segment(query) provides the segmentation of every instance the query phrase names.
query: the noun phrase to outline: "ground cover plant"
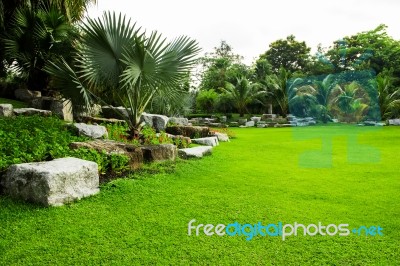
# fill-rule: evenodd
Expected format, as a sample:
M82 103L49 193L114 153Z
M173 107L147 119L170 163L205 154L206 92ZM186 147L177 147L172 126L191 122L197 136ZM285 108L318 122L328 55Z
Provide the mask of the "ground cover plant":
M334 130L345 132L357 130L360 144L368 144L380 151L380 159L372 163L348 163L348 139L339 135L332 139L332 166L325 168L305 168L299 165L299 156L303 151L321 148L321 139L297 139L293 128L243 129L233 129L237 137L227 145L223 143L214 149L213 155L199 160L179 161L174 165L161 165L159 173L152 167L127 179L118 179L102 186L100 194L60 208L43 208L13 201L0 195L0 262L5 265L53 264L68 265L76 264L89 265L98 264L121 265L144 264L204 264L317 265L395 265L400 257L398 246L400 239L400 207L398 196L400 181L398 174L400 167L397 156L399 127L387 127L374 131L351 125L342 127L332 126L320 126L305 128L312 135L323 135ZM283 241L280 237L256 236L248 242L245 236L188 236L188 222L196 218L196 224L258 223L313 223L334 224L347 223L354 227L378 225L383 228L383 236L350 235L346 237L336 236L292 236Z
M25 117L21 116L16 118L4 118L0 119L0 137L1 141L0 150L0 173L6 170L9 165L13 164L44 161L71 156L96 162L98 164L100 174L104 174L111 171L112 172L119 173L124 171L128 162L128 157L120 155L108 155L103 152L97 152L93 150L83 149L73 150L68 147L71 142L85 141L89 139L85 137L79 137L61 120L55 117L46 118L37 116L29 117Z

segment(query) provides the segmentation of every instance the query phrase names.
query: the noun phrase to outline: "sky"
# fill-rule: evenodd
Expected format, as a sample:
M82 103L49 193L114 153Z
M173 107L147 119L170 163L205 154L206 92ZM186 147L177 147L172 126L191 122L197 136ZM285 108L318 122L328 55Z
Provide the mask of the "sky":
M130 0L98 0L98 4L89 8L88 15L93 18L101 16L103 12L107 10L121 12L148 31L158 30L167 38L172 39L181 35L187 35L197 40L202 48L202 54L210 52L224 40L233 47L234 52L244 57L244 62L249 64L268 49L270 43L292 34L300 41L305 41L314 53L318 44L327 47L340 38L376 28L380 24L386 24L388 28L388 34L394 38L400 41L400 1L396 0L303 0L270 0L250 0L244 1L230 0L148 0L144 1Z

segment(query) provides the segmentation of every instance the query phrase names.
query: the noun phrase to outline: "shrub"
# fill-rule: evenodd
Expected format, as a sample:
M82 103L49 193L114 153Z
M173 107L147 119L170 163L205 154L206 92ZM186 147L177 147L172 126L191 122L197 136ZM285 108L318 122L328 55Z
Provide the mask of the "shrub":
M208 113L212 113L216 104L217 100L219 96L217 92L214 91L216 90L211 89L209 90L203 90L198 93L196 100L196 105L197 109L204 111Z
M104 152L100 153L96 151L87 149L71 150L68 145L72 142L88 140L87 138L75 136L65 125L63 121L53 117L49 117L45 118L37 116L29 117L5 118L0 119L0 137L1 141L0 152L0 172L4 171L11 164L45 161L69 156L97 162L101 175L109 172L118 173L126 169L128 158L122 155L108 155Z

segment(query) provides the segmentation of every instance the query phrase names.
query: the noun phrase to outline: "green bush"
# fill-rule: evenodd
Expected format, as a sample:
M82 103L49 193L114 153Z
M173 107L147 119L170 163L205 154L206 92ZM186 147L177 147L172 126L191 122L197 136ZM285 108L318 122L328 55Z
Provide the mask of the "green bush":
M56 118L46 118L35 116L29 117L5 118L0 119L0 137L1 141L0 152L0 171L12 164L49 160L63 156L68 150L69 143L76 141L83 141L87 139L75 136L64 126L64 122Z
M100 174L104 174L108 172L117 173L121 172L125 170L129 159L125 156L121 155L109 155L92 150L84 149L73 150L68 147L71 142L84 141L89 138L75 136L68 128L63 121L53 117L44 118L39 116L21 117L14 118L4 118L0 119L0 138L1 142L0 149L0 172L4 171L9 165L14 164L31 162L46 161L58 158L67 157L75 157L96 162L98 165Z
M214 89L209 89L211 90L203 90L198 93L196 100L196 106L198 110L201 110L210 113L214 112L214 109L218 99L219 95Z

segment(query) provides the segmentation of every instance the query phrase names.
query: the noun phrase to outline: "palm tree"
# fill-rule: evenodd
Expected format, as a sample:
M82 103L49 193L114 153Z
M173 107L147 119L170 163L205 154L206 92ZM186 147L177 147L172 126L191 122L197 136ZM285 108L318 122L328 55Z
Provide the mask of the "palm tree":
M395 79L391 76L391 73L386 73L382 72L382 73L378 75L376 79L376 83L378 94L379 103L381 114L381 118L384 119L390 118L394 115L398 114L398 110L400 109L400 88L394 88L393 84Z
M358 122L362 120L367 114L369 109L370 102L370 98L368 94L362 86L358 82L353 81L353 82L346 84L341 85L337 84L332 91L331 96L330 103L330 111L336 116L340 119L345 122Z
M17 8L10 23L10 28L8 34L3 40L5 48L5 53L8 60L17 62L21 72L27 79L29 89L42 90L47 88L48 76L42 69L47 61L53 57L57 57L62 53L67 54L72 48L70 39L74 32L72 27L56 6L47 6L42 5L37 9L28 6Z
M235 82L233 83L226 82L224 90L226 96L230 98L233 102L239 113L240 117L243 117L245 112L247 111L247 105L256 100L261 95L265 93L264 91L260 91L257 85L250 82L247 78L243 77L237 77Z
M330 100L330 96L334 87L335 87L337 83L334 75L330 74L329 74L321 81L316 81L315 88L315 95L314 93L316 103L314 107L315 116L319 119L323 121L325 123L327 122L329 118Z
M297 78L287 84L287 93L289 109L290 113L296 116L304 117L305 116L309 116L311 111L316 103L316 99L315 97L316 91L313 86L309 85L304 83L306 82L301 78Z
M0 40L0 68L5 68L2 65L4 59L9 60L14 60L14 58L9 58L15 55L10 55L5 52L4 39L8 39L15 40L16 31L19 31L18 35L26 35L26 39L35 32L31 30L37 26L37 19L32 20L32 15L34 14L43 13L43 10L50 10L57 11L58 15L53 17L53 19L58 18L71 26L83 18L85 12L90 5L97 3L97 0L11 0L0 0L0 38L4 40ZM21 10L28 10L32 13L30 16L31 20L26 17L26 23L33 24L23 26L15 20L21 20L21 11L27 15L29 14ZM69 51L64 49L63 49L61 54L68 55ZM41 38L42 34L36 34L36 37ZM37 47L31 45L32 49ZM71 35L68 39L73 39ZM1 73L4 69L0 69Z
M141 128L140 118L146 107L157 93L170 98L176 97L182 91L180 84L195 63L195 57L200 50L196 41L184 36L179 37L169 43L159 33L153 32L148 36L123 16L104 12L103 18L89 19L83 24L82 29L83 34L76 46L77 51L72 66L63 60L51 63L46 69L53 77L54 86L60 89L76 103L81 98L88 104L94 99L105 104L113 103L125 106L128 114L126 118L132 135L137 135Z
M288 114L289 109L289 105L287 91L287 83L291 77L291 73L282 67L278 71L278 73L267 76L264 81L260 82L265 86L267 94L272 96L272 97L275 102L279 107L282 115L285 116Z

